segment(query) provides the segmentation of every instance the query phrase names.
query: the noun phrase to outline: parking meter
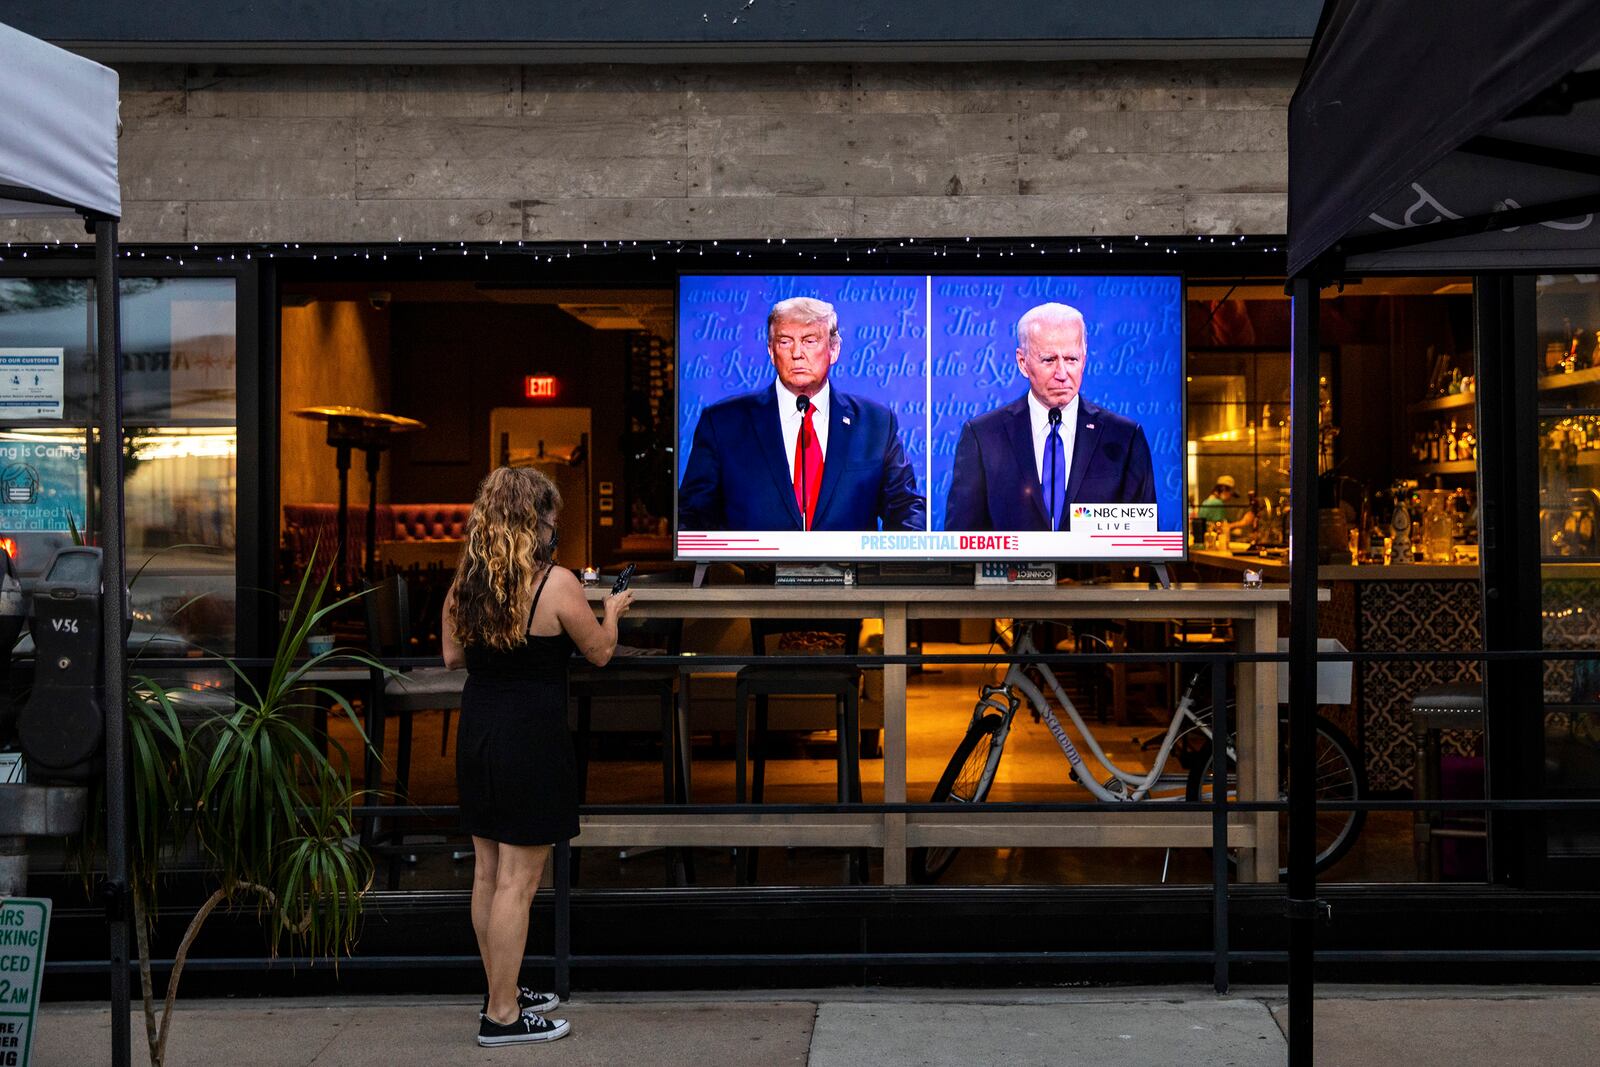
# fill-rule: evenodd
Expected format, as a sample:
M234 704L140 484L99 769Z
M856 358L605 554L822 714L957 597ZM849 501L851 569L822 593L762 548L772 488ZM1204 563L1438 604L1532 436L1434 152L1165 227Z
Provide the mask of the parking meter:
M21 587L10 554L0 546L0 684L4 684L4 691L0 695L0 749L10 744L15 736L16 709L11 698L9 682L9 669L12 655L26 618L26 606Z
M104 738L104 695L101 689L101 549L71 545L58 549L33 591L29 625L35 645L35 675L31 694L20 715L18 740L36 778L86 780L99 772Z

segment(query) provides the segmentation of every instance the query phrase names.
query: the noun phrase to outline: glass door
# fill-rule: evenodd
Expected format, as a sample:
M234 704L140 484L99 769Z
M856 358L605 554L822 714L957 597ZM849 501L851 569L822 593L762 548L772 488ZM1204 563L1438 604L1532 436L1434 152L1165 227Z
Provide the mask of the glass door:
M1546 661L1544 669L1544 793L1552 799L1600 797L1600 274L1540 276L1536 284L1537 331L1538 541L1540 548L1542 641L1545 649L1594 650L1597 658ZM1564 870L1600 870L1600 825L1591 814L1552 814L1545 820L1546 856L1551 877L1565 882Z

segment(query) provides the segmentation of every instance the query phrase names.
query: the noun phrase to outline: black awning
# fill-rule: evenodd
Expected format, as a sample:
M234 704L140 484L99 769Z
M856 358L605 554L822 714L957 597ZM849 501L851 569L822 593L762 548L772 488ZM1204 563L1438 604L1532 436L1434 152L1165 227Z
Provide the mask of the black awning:
M1455 270L1594 266L1600 262L1600 9L1594 0L1455 0L1449 3L1384 0L1329 0L1289 114L1289 271L1299 275L1330 254L1333 269Z

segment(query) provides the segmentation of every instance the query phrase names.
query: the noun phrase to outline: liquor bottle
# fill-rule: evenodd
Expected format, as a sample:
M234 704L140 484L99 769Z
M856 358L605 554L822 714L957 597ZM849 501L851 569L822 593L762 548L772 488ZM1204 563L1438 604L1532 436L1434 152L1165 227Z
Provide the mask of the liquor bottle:
M1428 459L1430 463L1438 463L1442 461L1441 450L1441 441L1442 431L1438 422L1435 422L1428 444Z
M1445 447L1446 457L1449 462L1458 462L1458 445L1456 420L1452 419L1450 425Z

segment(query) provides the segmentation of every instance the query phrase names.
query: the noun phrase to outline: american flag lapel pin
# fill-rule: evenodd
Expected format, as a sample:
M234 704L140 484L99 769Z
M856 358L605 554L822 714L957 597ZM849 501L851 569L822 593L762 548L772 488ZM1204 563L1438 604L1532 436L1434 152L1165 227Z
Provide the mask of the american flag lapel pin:
M843 425L851 425L851 419L847 416L843 416L842 421Z
M1092 423L1086 423L1085 428L1089 430L1093 430L1096 426Z

